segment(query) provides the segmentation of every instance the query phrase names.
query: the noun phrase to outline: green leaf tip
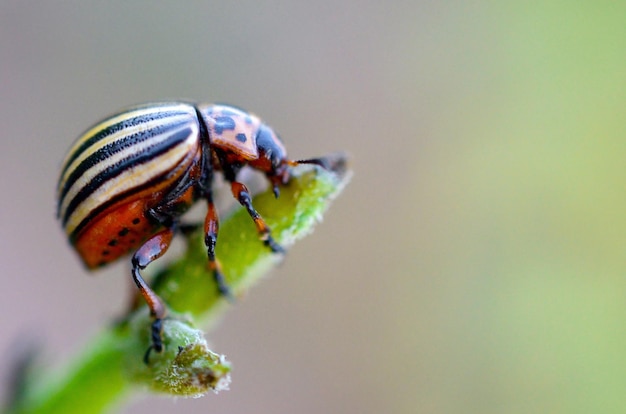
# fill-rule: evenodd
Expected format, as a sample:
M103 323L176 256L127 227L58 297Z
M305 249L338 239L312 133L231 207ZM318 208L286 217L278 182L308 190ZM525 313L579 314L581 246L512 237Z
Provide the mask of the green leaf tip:
M230 383L230 365L226 360L224 356L213 352L209 348L202 331L194 327L190 321L178 315L174 315L163 320L163 329L162 334L165 347L162 353L150 352L147 356L147 363L142 362L142 357L150 345L146 332L150 329L151 318L144 312L130 320L130 338L136 339L127 343L128 349L125 353L125 370L131 382L143 385L155 392L171 394L176 396L199 397L210 391L218 392L222 390L227 390Z

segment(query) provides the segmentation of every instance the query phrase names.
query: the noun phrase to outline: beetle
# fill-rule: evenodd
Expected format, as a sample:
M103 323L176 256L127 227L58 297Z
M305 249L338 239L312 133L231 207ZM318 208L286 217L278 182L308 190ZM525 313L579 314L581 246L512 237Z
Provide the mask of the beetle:
M162 352L162 321L168 311L165 304L142 277L141 271L167 251L176 232L181 230L180 218L196 201L203 200L208 204L204 230L209 266L219 293L227 297L232 297L215 254L219 226L218 215L213 199L212 184L216 172L221 172L230 185L233 196L249 213L264 244L275 253L283 252L282 248L272 237L270 228L253 206L248 188L237 180L237 174L246 165L265 174L272 186L275 196L279 197L279 186L289 182L290 167L305 163L326 166L323 158L293 161L288 159L285 147L277 134L258 117L234 106L219 104L196 104L184 102L161 102L135 106L108 117L83 133L72 146L64 160L57 188L57 214L70 242L88 269L95 269L106 265L132 252L132 277L149 308L153 321L151 327L151 345L146 354L146 358L151 350Z

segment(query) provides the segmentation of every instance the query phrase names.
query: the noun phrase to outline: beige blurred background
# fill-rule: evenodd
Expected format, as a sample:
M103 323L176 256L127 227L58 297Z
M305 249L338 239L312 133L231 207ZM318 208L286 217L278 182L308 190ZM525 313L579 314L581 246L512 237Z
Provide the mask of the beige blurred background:
M232 2L59 2L0 1L0 283L0 369L4 394L7 372L17 351L33 336L45 344L42 358L50 364L66 359L123 309L128 297L129 276L124 262L92 277L85 274L54 218L54 192L59 166L67 148L80 132L107 114L132 103L169 98L230 102L258 113L281 133L293 158L308 157L344 148L353 155L354 179L314 234L293 248L284 264L231 310L210 337L215 350L225 353L234 365L232 390L193 401L142 395L120 409L121 413L556 413L625 412L626 394L626 3L610 1L587 2L400 2L319 0L314 2L262 1Z

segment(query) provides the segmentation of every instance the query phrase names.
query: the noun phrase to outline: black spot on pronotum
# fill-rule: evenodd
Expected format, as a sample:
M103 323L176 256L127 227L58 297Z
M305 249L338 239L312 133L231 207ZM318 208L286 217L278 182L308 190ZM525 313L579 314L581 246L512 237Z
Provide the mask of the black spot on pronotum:
M122 237L128 234L129 233L129 229L126 227L123 228L123 229L118 232L118 234L121 238Z
M238 141L244 143L247 141L247 138L245 134L244 133L240 133L236 135L237 142Z
M135 218L132 220L132 224L136 225L140 223L141 220L139 218Z
M111 239L108 243L108 245L112 247L117 245L118 241L117 239Z
M218 116L213 118L215 122L214 129L217 134L222 134L224 130L234 130L236 125L236 124L233 118L229 116Z

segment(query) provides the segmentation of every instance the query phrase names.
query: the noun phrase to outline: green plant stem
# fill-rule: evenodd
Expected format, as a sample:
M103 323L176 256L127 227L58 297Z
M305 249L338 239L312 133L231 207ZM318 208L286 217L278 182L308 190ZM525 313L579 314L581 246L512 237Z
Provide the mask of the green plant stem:
M150 343L150 326L152 321L145 306L138 308L124 322L105 330L88 344L76 359L53 373L38 373L25 376L23 391L10 408L8 413L100 413L111 409L136 387L173 395L194 396L227 388L230 377L230 366L222 356L209 350L202 331L194 327L197 320L205 326L233 305L218 295L212 278L208 270L202 230L189 234L187 250L181 258L167 265L155 278L153 288L169 306L170 316L163 321L164 353L150 353L148 365L142 361ZM310 233L335 196L342 190L349 180L345 156L337 154L328 157L329 169L310 166L301 166L294 169L292 178L288 185L281 188L281 196L276 200L270 190L255 197L253 203L271 228L274 239L284 247L289 247L298 239ZM216 250L227 282L237 296L259 280L282 256L270 252L259 240L252 222L246 211L240 208L221 222L219 240Z
M79 356L68 366L60 369L46 378L35 379L32 373L28 381L24 400L18 402L13 412L20 413L62 413L66 414L92 412L102 412L124 396L130 390L129 383L124 374L123 365L123 348L119 346L121 338L117 330L106 330L86 347L83 354Z

